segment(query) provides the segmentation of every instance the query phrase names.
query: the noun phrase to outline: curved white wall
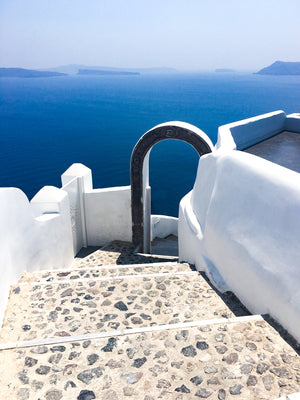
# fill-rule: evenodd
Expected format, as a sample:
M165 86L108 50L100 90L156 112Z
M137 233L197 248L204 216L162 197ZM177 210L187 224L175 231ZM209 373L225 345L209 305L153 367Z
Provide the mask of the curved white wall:
M157 237L160 238L164 238L170 235L178 236L178 218L164 215L151 215L151 240L152 240Z
M200 159L197 177L193 191L183 199L180 206L179 227L179 249L180 259L196 264L198 269L205 270L222 290L232 290L253 313L269 313L294 335L300 341L300 248L299 244L300 230L300 174L274 164L255 156L237 151L232 151L227 153L217 152L205 156Z

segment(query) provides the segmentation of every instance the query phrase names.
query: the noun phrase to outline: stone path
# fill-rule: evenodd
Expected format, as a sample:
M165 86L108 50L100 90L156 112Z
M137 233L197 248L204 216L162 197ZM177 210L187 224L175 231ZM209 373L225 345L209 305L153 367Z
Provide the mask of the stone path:
M127 328L128 329L148 326L170 324L224 317L228 318L234 315L199 272L181 272L177 275L162 274L154 276L150 274L146 278L142 275L126 276L122 278L98 278L101 280L71 281L60 283L53 282L42 285L20 285L13 288L9 304L7 308L3 327L0 338L0 342L31 340L50 337L76 335Z
M90 266L113 265L118 265L139 264L159 262L173 261L177 261L178 257L159 256L134 253L135 248L133 245L126 242L119 241L115 241L99 249L94 248L92 253L85 255L90 251L85 249L78 255L73 264L73 267L86 267Z
M126 265L126 256L129 261L145 259L144 255L134 255L133 248L123 243L118 242L75 261L73 270L67 271L38 271L24 276L12 289L1 334L0 359L0 398L23 400L55 400L66 399L89 400L94 399L105 400L136 399L140 400L171 399L181 400L194 398L225 399L274 399L300 391L300 359L295 350L286 343L275 329L260 316L249 316L247 311L231 293L221 295L213 288L204 275L195 271L187 264L176 264L160 258L150 257L152 265ZM153 259L159 261L155 266Z
M112 277L139 274L155 274L159 273L182 272L184 271L189 272L194 270L189 264L185 263L180 264L169 262L164 263L160 262L153 264L140 264L137 266L133 264L129 266L110 265L99 267L96 266L92 267L77 267L67 271L63 270L57 271L38 271L30 273L26 273L19 282L28 282L43 283L55 281L70 280L89 279L105 277Z
M122 399L127 398L149 400L161 398L170 399L208 398L213 399L272 399L299 390L300 366L299 359L266 322L258 318L258 320L225 324L210 324L203 326L184 329L175 329L129 334L120 336L52 345L45 345L1 351L0 371L1 391L3 398L30 399Z

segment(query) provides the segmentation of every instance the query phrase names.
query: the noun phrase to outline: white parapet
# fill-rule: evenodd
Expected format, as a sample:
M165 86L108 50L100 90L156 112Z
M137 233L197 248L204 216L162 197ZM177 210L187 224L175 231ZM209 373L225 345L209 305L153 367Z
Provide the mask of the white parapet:
M277 111L257 116L232 123L221 126L218 129L218 139L215 148L223 151L234 150L242 150L255 144L271 137L285 130L300 133L300 114L294 113L295 114L286 115L282 110Z
M80 249L88 245L87 236L86 218L85 217L84 192L93 190L92 173L90 169L82 164L76 163L70 166L63 174L61 177L62 185L62 189L68 193L70 205L70 212L72 229L74 252L76 255Z
M131 241L132 234L131 229L131 191L130 186L104 188L98 189L93 189L92 176L91 170L82 164L73 164L62 176L63 190L67 192L69 196L74 247L75 254L83 247L90 246L99 246L111 241L116 240Z
M87 233L87 241L90 246L98 246L114 240L131 241L132 236L131 223L131 191L130 186L124 186L122 187L116 187L101 189L97 189L84 193L84 198Z
M170 235L178 236L178 218L164 215L151 215L151 240L152 240L157 237L158 238L164 238Z
M225 125L219 127L218 132L218 139L216 145L216 149L229 150L236 150L234 149L242 150L259 142L277 134L285 129L286 115L282 110L269 113Z
M31 205L26 196L21 190L14 188L0 188L0 222L0 261L2 278L0 282L0 321L2 321L10 285L16 282L25 271L44 269L64 268L69 267L74 258L73 245L70 217L69 202L67 193L54 187L44 187L32 200Z

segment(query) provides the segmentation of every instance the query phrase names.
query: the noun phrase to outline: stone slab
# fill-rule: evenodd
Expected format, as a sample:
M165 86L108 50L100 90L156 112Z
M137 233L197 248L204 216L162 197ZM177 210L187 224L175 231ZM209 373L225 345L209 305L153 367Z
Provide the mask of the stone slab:
M92 332L111 331L115 329L133 328L201 320L224 317L228 318L235 315L200 273L194 272L189 274L148 277L128 277L98 281L87 281L81 282L38 284L32 286L28 285L20 285L12 288L0 337L1 343L16 341L34 340L60 336L79 335Z
M212 400L229 399L248 400L273 399L300 391L300 358L292 348L284 342L277 332L266 321L258 320L221 324L216 324L186 329L178 329L125 335L116 337L40 346L23 349L4 350L0 352L0 379L1 395L3 399L32 400L92 400L119 400L128 398L134 400L174 399L178 400L204 398Z
M149 264L139 265L139 264L128 266L118 266L114 265L102 267L83 268L83 267L75 269L75 268L63 271L64 270L56 271L55 270L49 271L38 271L25 273L19 282L36 282L36 283L57 281L71 279L69 280L90 279L104 277L111 277L141 274L151 274L190 271L196 270L187 263L181 263L167 264L157 263L155 264Z
M151 246L151 252L152 254L163 255L167 255L171 256L178 257L178 237L174 235L169 235L168 237L161 239L163 238L156 238L152 241Z
M126 242L118 241L114 241L109 244L105 246L86 255L84 251L78 254L73 263L72 267L80 267L108 265L116 265L137 264L150 263L170 261L177 261L179 257L158 256L145 254L135 253L135 246L130 243Z

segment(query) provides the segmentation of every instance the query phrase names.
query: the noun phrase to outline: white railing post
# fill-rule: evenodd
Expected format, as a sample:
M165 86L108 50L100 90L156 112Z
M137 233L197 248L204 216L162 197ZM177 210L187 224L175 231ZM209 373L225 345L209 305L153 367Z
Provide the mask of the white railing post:
M92 174L91 170L82 164L75 163L65 171L61 177L63 187L61 188L68 193L70 202L70 208L72 224L73 241L75 253L76 253L83 247L88 247L87 231L84 198L84 194L92 190L93 189L92 180Z

